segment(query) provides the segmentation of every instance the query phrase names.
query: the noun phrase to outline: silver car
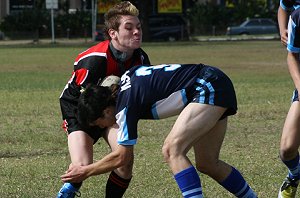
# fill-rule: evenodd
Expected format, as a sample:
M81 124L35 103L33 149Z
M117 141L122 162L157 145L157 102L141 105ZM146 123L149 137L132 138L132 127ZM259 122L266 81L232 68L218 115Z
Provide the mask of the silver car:
M251 18L253 19L248 19L238 26L231 26L227 28L227 35L241 35L246 34L244 35L263 34L277 34L279 33L277 24L271 19L267 18Z

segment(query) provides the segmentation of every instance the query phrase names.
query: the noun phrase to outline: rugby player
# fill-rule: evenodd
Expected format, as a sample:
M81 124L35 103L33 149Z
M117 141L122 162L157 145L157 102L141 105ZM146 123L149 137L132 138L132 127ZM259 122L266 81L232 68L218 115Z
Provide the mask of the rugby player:
M74 68L72 76L63 91L60 97L60 103L63 120L63 126L68 136L68 146L72 164L81 165L87 165L93 163L93 144L97 142L100 137L104 138L113 151L117 147L116 136L116 132L114 128L101 127L95 126L91 128L85 128L79 124L75 114L77 107L78 99L80 95L80 91L85 88L87 84L97 84L107 76L112 75L121 76L125 71L133 66L142 64L149 65L150 61L146 53L141 49L142 35L141 23L138 17L139 13L138 9L128 1L118 3L105 14L105 28L104 32L108 39L94 46L79 54L74 63ZM133 159L128 159L128 164L123 167L118 167L118 169L112 170L106 185L106 198L110 197L115 198L122 197L126 190L130 182L132 174L132 167ZM74 196L79 194L79 189L83 182L73 182L64 184L58 193L57 197L73 198Z
M288 51L287 60L288 68L291 76L294 83L295 89L293 93L292 98L291 105L286 118L282 132L280 144L280 157L282 161L288 169L288 173L286 178L283 182L279 190L278 198L295 198L298 185L299 185L300 173L299 154L298 150L300 145L300 107L298 90L300 90L300 63L299 59L300 47L300 0L281 0L280 5L278 9L278 22L281 36L281 40L283 44L287 47L287 53Z
M71 164L66 174L61 176L63 182L80 182L91 176L105 173L113 170L128 163L127 158L133 159L134 146L137 142L138 136L137 128L139 119L160 119L178 115L176 122L164 142L162 152L165 160L168 164L181 191L183 197L193 197L202 198L203 196L200 178L198 175L197 170L211 177L227 190L237 197L244 198L257 198L256 194L250 187L241 174L236 168L219 159L220 150L226 133L227 123L227 117L235 114L237 110L237 102L234 88L228 76L215 67L202 64L172 64L168 65L158 65L149 67L141 66L136 66L125 72L120 81L120 87L113 85L109 88L100 86L89 86L81 94L78 105L78 119L82 126L91 127L97 126L104 127L118 127L118 148L95 163L85 166L81 166L77 164ZM193 147L195 155L196 169L192 164L186 154Z

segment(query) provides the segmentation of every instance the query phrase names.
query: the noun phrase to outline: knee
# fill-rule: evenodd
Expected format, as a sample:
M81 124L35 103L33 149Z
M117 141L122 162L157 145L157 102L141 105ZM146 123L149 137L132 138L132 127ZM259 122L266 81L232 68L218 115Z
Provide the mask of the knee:
M164 143L164 144L162 148L162 153L165 161L168 163L176 156L179 155L178 147L176 141L177 140L167 141L167 139Z

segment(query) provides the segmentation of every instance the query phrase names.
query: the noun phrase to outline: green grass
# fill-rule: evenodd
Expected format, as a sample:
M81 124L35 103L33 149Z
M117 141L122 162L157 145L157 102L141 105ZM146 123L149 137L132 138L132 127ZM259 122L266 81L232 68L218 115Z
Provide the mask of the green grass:
M73 61L78 53L86 49L90 45L65 46L59 45L46 45L0 46L0 162L0 197L54 197L62 184L59 177L66 169L70 162L68 154L66 135L60 127L61 117L58 99L60 94L71 74ZM290 99L293 89L293 85L286 67L286 50L281 46L280 41L243 41L239 42L159 43L145 43L143 48L148 53L153 64L168 63L203 63L219 67L231 77L236 89L239 110L237 115L230 117L228 127L228 131L221 152L221 159L237 167L261 198L276 197L278 189L286 173L286 169L280 161L278 155L280 136L284 120L290 104ZM125 197L180 197L179 191L166 164L163 160L161 153L161 147L166 136L174 123L175 117L157 121L140 121L139 126L140 138L135 150L134 176ZM82 188L82 197L104 197L107 174L90 178L85 182ZM209 198L219 198L233 197L214 181L200 173L205 196ZM99 159L109 152L108 145L101 139L94 147L95 151L95 160ZM193 152L188 153L193 162Z

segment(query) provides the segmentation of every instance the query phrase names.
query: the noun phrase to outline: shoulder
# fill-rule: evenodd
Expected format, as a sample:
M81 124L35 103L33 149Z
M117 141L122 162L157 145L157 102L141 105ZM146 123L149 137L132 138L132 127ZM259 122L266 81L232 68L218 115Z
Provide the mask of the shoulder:
M101 42L96 45L95 45L80 53L76 58L74 65L79 62L85 59L93 58L95 57L105 58L105 59L107 58L107 54L109 43L108 39L107 41L105 41Z
M108 51L109 41L105 41L98 43L99 44L93 46L79 54L76 58L74 64L75 69L83 68L92 69L102 65L102 64L106 64L107 57L108 55Z

